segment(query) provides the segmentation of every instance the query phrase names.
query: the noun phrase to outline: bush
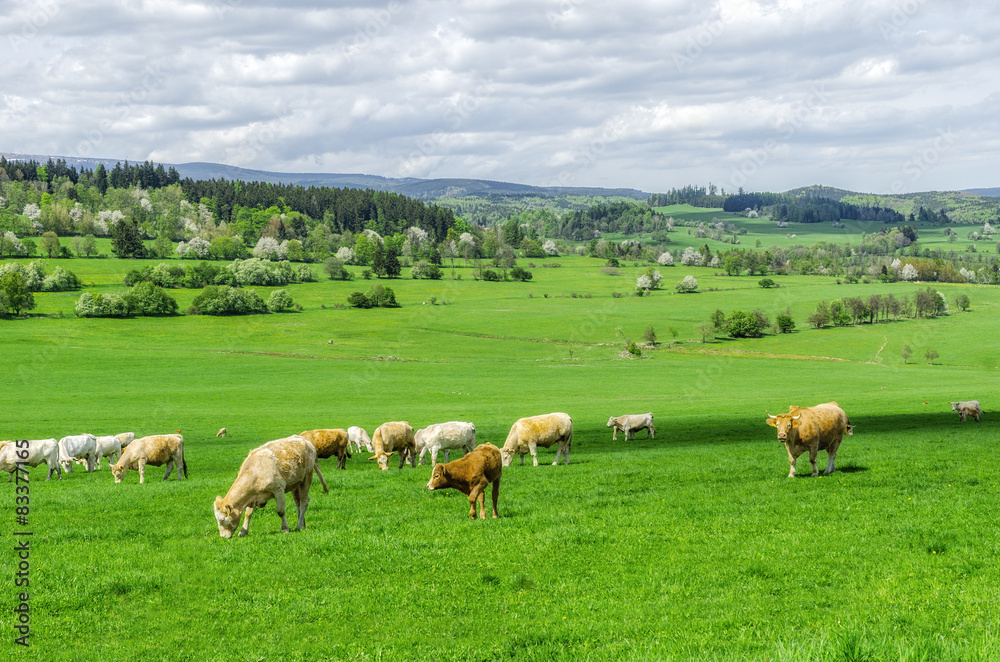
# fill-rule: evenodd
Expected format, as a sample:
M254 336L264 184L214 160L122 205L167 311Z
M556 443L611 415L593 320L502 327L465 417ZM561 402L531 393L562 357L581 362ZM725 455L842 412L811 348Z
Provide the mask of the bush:
M348 298L348 302L352 307L361 308L372 308L377 307L394 308L399 307L392 289L375 283L366 294L359 292L352 293Z
M18 271L11 271L0 277L0 289L4 294L4 313L9 311L18 315L24 310L32 310L35 306L35 300L23 276Z
M532 273L526 270L519 266L515 266L510 270L510 275L513 280L521 282L525 282L532 279Z
M102 295L85 292L80 297L75 306L75 313L77 317L127 317L132 315L131 301L123 295L115 294Z
M192 306L196 312L203 314L218 315L233 315L262 313L267 312L267 306L261 297L253 290L248 290L226 286L208 286L192 301Z
M368 309L373 307L372 303L368 299L365 294L359 291L354 291L348 298L349 305L356 308Z
M290 295L283 289L279 289L272 292L267 303L267 308L272 312L284 312L294 307L294 303Z
M726 319L727 325L727 331L729 335L735 338L752 337L759 337L761 334L759 322L757 317L754 313L750 313L740 310L732 312Z
M134 287L132 291L125 295L128 300L129 308L132 314L150 316L175 315L178 311L178 303L163 288L151 282L144 282Z
M778 328L781 333L790 333L795 327L795 323L789 314L779 314L776 319L776 321Z
M324 261L323 268L331 280L337 280L348 281L353 278L353 274L345 268L344 263L339 257L329 257Z
M437 280L442 278L443 273L439 266L421 259L411 270L411 276L415 279L424 278Z
M776 287L777 283L773 279L769 278L764 278L758 281L759 286L766 289Z
M484 281L497 282L501 280L500 274L492 270L488 269L483 269L481 272L481 276Z
M71 272L65 270L57 266L51 275L45 277L42 284L42 290L48 292L58 292L76 289L80 288L80 282L77 276Z
M692 276L688 274L681 282L676 283L675 287L679 293L687 293L696 291L698 287L697 280Z

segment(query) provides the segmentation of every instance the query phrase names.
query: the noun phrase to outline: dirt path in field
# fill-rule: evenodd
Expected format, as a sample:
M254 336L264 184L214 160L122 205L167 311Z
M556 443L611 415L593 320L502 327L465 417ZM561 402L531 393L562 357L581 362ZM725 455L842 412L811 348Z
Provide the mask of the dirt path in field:
M883 361L882 357L880 355L886 346L888 342L887 336L884 336L884 341L882 345L876 353L872 359L874 360L867 362L871 364L882 365Z

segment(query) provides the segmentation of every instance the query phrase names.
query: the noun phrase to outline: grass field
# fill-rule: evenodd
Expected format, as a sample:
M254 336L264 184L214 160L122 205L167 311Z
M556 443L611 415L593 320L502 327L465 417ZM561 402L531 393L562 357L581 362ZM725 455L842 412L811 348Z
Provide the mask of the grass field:
M804 319L820 300L875 293L909 294L919 286L902 284L842 285L823 277L778 277L779 289L762 290L755 279L714 276L712 269L663 268L666 289L644 298L610 296L631 290L642 268L626 267L622 276L603 275L600 260L567 256L548 260L562 267L534 269L531 283L478 283L461 267L462 281L392 281L401 309L368 311L333 308L369 282L321 282L287 287L303 312L238 318L74 319L72 310L79 293L37 294L38 307L28 319L0 320L0 368L5 376L0 438L39 438L132 430L140 435L183 429L190 480L164 483L152 468L143 486L133 471L117 486L106 469L31 484L31 649L15 648L11 626L0 641L2 659L331 660L608 660L989 660L1000 643L995 617L1000 600L996 511L1000 471L990 459L997 440L1000 358L995 338L1000 288L939 284L950 301L964 292L972 309L939 318L820 330L808 329ZM330 494L314 482L305 531L282 535L272 503L255 513L249 538L222 540L212 514L212 499L227 491L246 452L268 440L309 429L408 420L416 427L447 420L475 421L478 441L501 445L515 418L553 411L569 412L576 428L569 466L551 467L555 449L539 451L541 465L505 469L497 520L469 522L464 494L427 491L428 466L380 472L364 457L353 456L344 472L321 460ZM856 429L841 447L836 474L813 479L801 457L798 478L789 481L786 456L763 414L833 400L843 405ZM799 329L789 335L702 343L695 329L712 311L758 308L773 316L789 307ZM59 261L82 278L88 291L115 291L131 263L110 259ZM656 415L657 439L611 442L607 416L650 411ZM625 337L637 340L653 324L662 343L633 361L621 358ZM977 397L986 411L982 422L960 424L948 401ZM703 292L672 295L673 283L691 273ZM9 485L0 514L14 531L15 493ZM18 591L10 581L0 597L8 625ZM9 544L0 562L10 578L17 561ZM198 292L176 290L183 311ZM927 347L940 352L933 366L920 358ZM903 343L916 350L909 365L899 355Z

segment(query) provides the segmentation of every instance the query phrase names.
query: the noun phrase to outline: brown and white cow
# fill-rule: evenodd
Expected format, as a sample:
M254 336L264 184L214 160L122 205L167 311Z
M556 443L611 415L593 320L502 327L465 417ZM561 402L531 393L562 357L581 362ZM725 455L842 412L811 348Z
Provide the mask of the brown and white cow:
M617 440L617 432L620 430L624 432L626 441L635 437L635 432L646 429L646 438L655 438L655 430L652 412L638 415L626 415L614 417L610 417L607 423L607 427L613 427L613 441Z
M332 457L337 457L338 463L338 469L346 469L346 460L351 457L347 430L341 429L317 429L302 432L298 435L310 441L316 449L318 459L326 459Z
M408 459L414 469L416 457L415 453L414 430L407 421L385 422L376 429L372 438L372 444L375 454L368 459L377 461L380 470L388 470L388 459L394 452L398 452L400 460L399 465L400 470Z
M963 423L970 414L978 423L981 419L982 411L978 400L973 400L971 401L951 402L952 410L959 412L960 419Z
M285 493L292 491L298 514L297 530L305 529L305 514L308 504L313 472L319 477L324 492L328 492L328 487L317 463L317 452L311 442L298 434L268 442L250 452L240 467L237 477L225 497L217 496L214 503L214 510L221 538L231 538L245 512L245 517L239 536L247 536L253 510L274 498L276 511L281 520L281 532L286 533L290 531L286 515Z
M127 471L131 469L138 470L140 477L140 483L144 483L144 471L146 465L159 466L166 465L166 471L163 480L167 480L176 465L177 471L177 479L187 478L187 466L184 458L183 437L179 434L168 434L147 436L135 440L124 449L117 463L111 467L115 483L121 483Z
M767 424L777 429L778 440L785 444L790 464L789 478L796 476L795 464L797 457L808 450L813 469L812 476L818 476L817 461L818 450L825 450L828 455L828 463L823 475L831 474L835 469L835 459L840 445L845 434L851 434L853 429L846 414L835 401L810 407L801 408L795 407L787 414L772 415L768 413Z
M558 443L556 457L553 466L558 464L560 456L564 456L564 464L568 464L568 458L572 440L573 428L572 420L568 414L559 412L518 419L512 426L501 450L503 467L509 466L515 454L520 455L520 466L524 464L524 455L530 453L534 466L538 466L536 447L548 447Z
M472 519L476 519L476 505L478 501L480 519L485 519L485 488L492 483L492 518L498 518L497 508L502 470L502 461L499 449L487 442L478 446L471 452L459 459L445 464L435 464L431 477L427 485L427 490L454 488L469 496L470 509L469 514Z

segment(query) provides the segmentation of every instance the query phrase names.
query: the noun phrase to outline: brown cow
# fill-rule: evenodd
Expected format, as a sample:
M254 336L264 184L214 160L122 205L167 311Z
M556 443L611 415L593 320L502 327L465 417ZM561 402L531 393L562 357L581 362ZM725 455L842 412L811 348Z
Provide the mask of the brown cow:
M428 490L454 488L469 496L470 509L469 514L472 519L476 519L476 504L478 500L480 518L485 520L485 488L492 482L492 518L498 518L497 506L502 472L502 461L499 449L490 443L485 443L476 447L472 452L457 460L444 464L436 464L427 486Z
M172 470L176 465L178 481L182 479L181 473L187 478L187 469L183 449L183 437L178 434L148 436L135 440L124 449L117 463L111 466L115 483L121 483L129 468L138 470L140 475L140 483L144 483L144 470L146 465L160 466L165 464L167 468L163 480L167 480Z
M346 468L346 459L351 457L347 430L341 429L317 429L303 432L299 435L309 440L317 450L317 459L325 459L336 456L338 460L338 468L342 470Z
M853 429L845 413L835 401L810 407L803 408L793 407L788 414L768 415L767 424L777 429L778 440L785 444L790 464L789 478L796 476L795 464L797 457L808 449L813 470L811 476L818 476L818 471L816 462L818 450L826 450L828 455L828 464L823 475L831 474L835 469L835 458L844 435L852 433Z

